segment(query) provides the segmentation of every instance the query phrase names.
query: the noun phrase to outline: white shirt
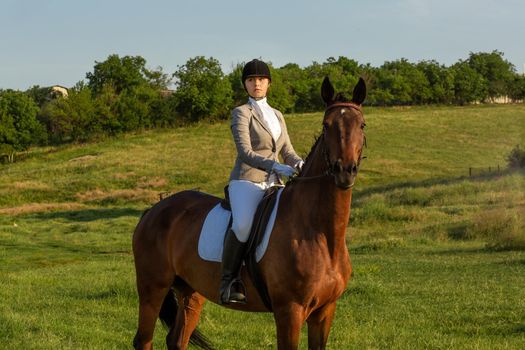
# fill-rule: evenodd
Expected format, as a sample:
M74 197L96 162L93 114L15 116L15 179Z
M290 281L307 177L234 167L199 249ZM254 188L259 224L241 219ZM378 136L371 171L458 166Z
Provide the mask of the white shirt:
M260 100L256 100L249 96L249 102L257 111L270 131L275 142L281 135L281 128L278 117L276 116L275 112L271 106L267 102L266 97Z

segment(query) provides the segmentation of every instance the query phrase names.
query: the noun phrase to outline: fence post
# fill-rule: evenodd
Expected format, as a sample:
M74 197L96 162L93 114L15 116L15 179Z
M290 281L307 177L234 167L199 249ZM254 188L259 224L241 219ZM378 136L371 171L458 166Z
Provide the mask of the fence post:
M472 169L473 168L469 167L469 177L472 177Z

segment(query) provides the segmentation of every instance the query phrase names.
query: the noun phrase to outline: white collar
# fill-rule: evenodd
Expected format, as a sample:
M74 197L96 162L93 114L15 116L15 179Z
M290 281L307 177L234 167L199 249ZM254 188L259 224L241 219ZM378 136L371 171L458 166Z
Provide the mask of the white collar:
M249 103L253 104L251 105L268 106L267 99L266 97L262 98L263 99L257 100L255 99L250 96L249 99Z

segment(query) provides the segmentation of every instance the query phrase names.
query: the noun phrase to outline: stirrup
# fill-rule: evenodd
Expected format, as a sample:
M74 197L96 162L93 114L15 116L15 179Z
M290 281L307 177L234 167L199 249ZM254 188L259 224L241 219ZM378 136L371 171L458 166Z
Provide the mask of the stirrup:
M220 303L224 305L229 304L246 304L247 302L246 294L246 290L245 286L243 282L240 278L236 278L231 280L224 291L220 297ZM236 291L232 294L232 287L236 284Z

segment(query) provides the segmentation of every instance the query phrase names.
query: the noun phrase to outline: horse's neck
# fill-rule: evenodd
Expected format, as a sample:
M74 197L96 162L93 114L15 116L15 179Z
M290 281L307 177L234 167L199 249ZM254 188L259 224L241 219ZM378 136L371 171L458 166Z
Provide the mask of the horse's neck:
M316 215L318 218L316 228L317 234L325 234L330 254L334 257L342 249L346 250L346 244L345 237L350 215L350 208L351 204L352 190L341 190L335 186L333 178L329 177L323 181L323 185L318 185L314 193L317 192L311 208L316 208L310 212L310 215Z
M350 210L352 193L352 189L344 190L340 189L336 186L332 176L328 175L317 180L306 181L298 183L296 189L302 199L302 203L308 203L301 206L301 214L305 218L309 218L311 231L303 234L325 235L329 251L332 256L337 255L341 249L346 249L345 235L350 216ZM322 141L316 147L311 157L305 165L305 170L302 176L307 177L313 177L324 173L327 169L327 165L322 150ZM312 239L316 239L316 237L305 237Z

